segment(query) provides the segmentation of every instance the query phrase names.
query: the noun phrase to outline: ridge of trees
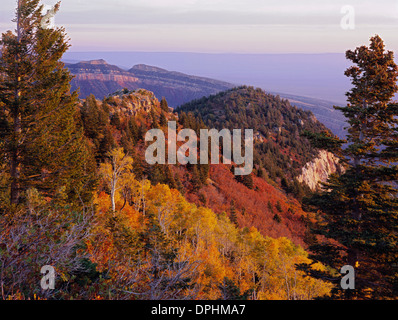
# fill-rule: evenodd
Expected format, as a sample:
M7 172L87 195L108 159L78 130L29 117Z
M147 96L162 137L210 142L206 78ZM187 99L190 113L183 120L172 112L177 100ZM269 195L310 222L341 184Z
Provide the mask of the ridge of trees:
M220 129L253 129L255 134L255 140L254 163L257 175L262 177L266 176L288 192L294 194L299 198L308 193L308 188L297 181L297 176L301 174L301 169L318 155L318 149L313 147L302 134L307 131L319 133L324 131L329 132L314 116L311 112L302 110L290 105L289 101L265 92L261 89L248 86L241 86L207 97L184 104L177 109L179 115L191 114L208 127Z

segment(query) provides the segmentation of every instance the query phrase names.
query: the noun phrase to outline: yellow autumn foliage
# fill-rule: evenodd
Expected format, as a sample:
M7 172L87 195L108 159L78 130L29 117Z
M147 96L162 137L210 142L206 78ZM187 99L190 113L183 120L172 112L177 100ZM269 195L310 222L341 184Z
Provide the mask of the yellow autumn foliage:
M152 282L162 278L182 284L187 287L174 296L171 287L167 297L198 299L218 299L227 296L232 282L242 296L250 299L277 300L306 300L330 294L330 285L307 276L296 268L297 264L311 262L303 248L295 245L287 238L275 239L261 235L255 228L238 229L225 214L218 215L209 209L188 203L178 191L161 184L152 187L148 181L137 181L133 179L130 186L130 198L122 208L123 197L116 194L116 224L111 229L105 221L113 216L108 213L111 203L110 196L102 192L96 197L97 213L100 217L95 236L87 242L92 262L96 263L101 271L106 271L109 277L106 282L109 287L123 287L123 297L133 298L154 297L161 289L154 286ZM172 261L167 262L170 252L174 252ZM313 268L323 269L323 265L317 264ZM142 241L149 241L150 245L145 247ZM178 276L186 273L186 279ZM153 270L158 270L152 275ZM135 280L131 281L133 275Z

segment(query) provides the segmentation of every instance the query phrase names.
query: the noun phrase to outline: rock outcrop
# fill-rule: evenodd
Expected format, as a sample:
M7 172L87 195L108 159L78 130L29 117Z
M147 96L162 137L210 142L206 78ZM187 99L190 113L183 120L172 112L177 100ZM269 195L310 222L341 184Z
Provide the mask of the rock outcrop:
M116 92L108 97L112 100L108 100L108 104L109 102L111 107L110 113L111 115L116 112L131 116L136 116L140 112L149 113L153 107L159 107L161 102L155 97L154 93L144 89L137 89L137 90L125 92L121 91Z
M320 183L326 182L329 176L334 173L340 173L344 171L343 167L339 164L339 160L336 156L331 153L324 150L321 150L316 158L312 161L308 163L303 167L301 175L298 177L298 181L305 184L309 186L311 190L315 191L320 187Z

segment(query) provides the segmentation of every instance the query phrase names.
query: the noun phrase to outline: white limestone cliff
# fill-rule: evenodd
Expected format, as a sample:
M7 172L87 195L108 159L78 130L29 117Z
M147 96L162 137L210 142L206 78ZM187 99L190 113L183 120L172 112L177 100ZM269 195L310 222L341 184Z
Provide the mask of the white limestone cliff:
M301 175L298 177L298 181L307 185L314 191L320 187L320 182L326 182L330 175L337 172L340 173L343 171L343 167L339 164L339 160L336 156L329 152L324 150L321 150L316 158L312 161L308 163L303 167Z

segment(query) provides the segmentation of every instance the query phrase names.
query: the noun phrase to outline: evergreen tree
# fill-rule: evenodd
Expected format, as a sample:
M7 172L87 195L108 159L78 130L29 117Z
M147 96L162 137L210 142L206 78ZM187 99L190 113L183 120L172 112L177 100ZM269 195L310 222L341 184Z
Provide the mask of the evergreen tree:
M143 140L144 140L144 138L148 130L146 126L144 125L146 124L142 124L139 126L138 135L138 141Z
M282 213L283 211L280 201L278 200L275 207L276 208L278 212Z
M240 289L234 282L234 281L226 277L225 277L223 281L219 286L221 293L221 299L219 299L225 301L244 300L248 300L250 295L254 292L253 288L248 290L242 294Z
M164 96L161 100L160 104L161 110L165 112L165 113L169 113L169 109L168 104Z
M85 136L90 139L94 146L97 151L100 146L101 142L104 138L106 134L105 132L107 129L109 121L109 111L107 112L98 104L96 99L94 95L89 95L83 103L80 109L81 117L82 122ZM97 158L103 156L108 150L104 154L100 155L96 155Z
M277 223L281 223L282 219L281 218L278 214L275 214L273 218L273 220L277 222Z
M246 186L248 188L252 190L253 188L254 190L254 183L253 179L251 175L247 175L243 176L235 176L235 179L239 182Z
M202 185L200 177L200 174L198 169L198 165L192 165L191 187L193 192L197 192L201 189Z
M210 165L208 164L202 164L200 165L199 166L199 175L200 181L202 185L206 185L207 183L208 177L209 179Z
M283 189L288 193L292 192L291 191L291 189L289 183L286 178L287 177L282 177L281 181L281 185L282 189Z
M152 123L151 125L153 129L157 129L159 128L159 124L156 113L153 107L150 112L151 119Z
M0 100L3 106L0 112L4 125L1 161L6 161L10 178L10 202L15 205L21 203L24 191L33 187L50 196L62 188L69 197L84 197L90 195L90 168L94 169L91 160L91 153L86 144L83 133L78 130L76 125L78 116L77 110L78 96L76 92L70 93L70 83L72 76L60 60L69 46L64 28L42 28L41 23L43 18L38 0L19 0L16 12L16 33L9 31L3 34L1 39L0 78ZM58 11L59 3L54 10Z
M230 214L230 221L236 225L238 228L239 226L238 219L236 210L235 201L231 201Z
M165 183L166 177L166 173L162 165L156 164L149 166L149 168L148 177L152 184L154 185Z
M166 127L168 123L167 119L164 113L165 112L161 112L159 123L161 127Z
M109 127L104 128L103 137L101 140L99 144L98 153L97 151L96 157L98 162L103 162L106 158L106 154L114 148L116 147L116 143L114 137L113 139L112 133Z
M131 117L128 122L128 126L134 143L138 142L139 138L140 140L139 133L139 129L137 124L134 118L132 117Z
M264 168L261 166L260 166L257 171L256 174L257 172L257 177L261 178L265 178L266 176L264 172Z
M177 189L177 185L173 175L172 170L171 170L169 165L167 165L165 171L165 180L164 182L172 189Z
M398 67L394 62L393 52L385 52L383 40L378 36L373 36L370 41L370 47L362 46L353 51L347 51L346 57L355 64L344 73L352 79L353 89L347 93L348 103L347 107L339 107L349 122L348 147L338 150L343 141L324 135L316 135L311 138L320 147L324 141L325 149L337 150L347 167L345 173L339 176L333 175L324 186L324 191L312 197L309 203L326 214L316 228L317 233L338 241L317 244L312 247L316 259L339 271L345 265L355 266L356 278L356 288L354 292L336 290L336 294L347 297L370 297L375 298L398 297L398 276L396 266L398 259L397 236L398 220L398 203L396 182L398 175L397 160L398 132L397 122L398 110L397 105L390 102L397 90Z
M111 125L116 127L116 129L121 130L121 122L119 114L117 112L115 113L111 116L110 123Z
M177 172L174 177L175 182L176 186L176 189L182 194L186 193L185 192L184 185L183 185L179 176Z
M273 210L273 206L271 202L269 201L268 200L267 206L269 211L272 213L275 212Z

